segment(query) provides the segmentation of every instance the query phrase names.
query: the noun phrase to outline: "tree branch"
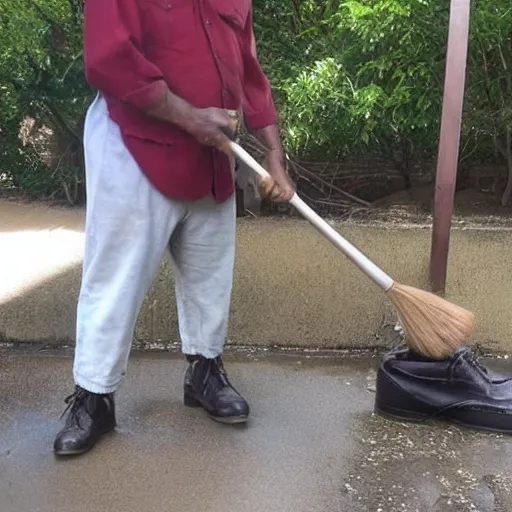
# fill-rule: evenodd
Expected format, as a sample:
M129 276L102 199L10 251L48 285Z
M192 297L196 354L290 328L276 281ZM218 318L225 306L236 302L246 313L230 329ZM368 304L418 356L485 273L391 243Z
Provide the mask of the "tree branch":
M287 157L288 161L295 167L299 169L303 173L312 178L316 180L335 191L357 203L361 204L367 207L371 207L371 203L352 195L351 194L328 182L315 174L296 162L292 161L289 157Z
M299 1L301 0L291 0L292 5L293 5L296 16L297 21L300 26L302 26L303 22L302 16L301 15Z

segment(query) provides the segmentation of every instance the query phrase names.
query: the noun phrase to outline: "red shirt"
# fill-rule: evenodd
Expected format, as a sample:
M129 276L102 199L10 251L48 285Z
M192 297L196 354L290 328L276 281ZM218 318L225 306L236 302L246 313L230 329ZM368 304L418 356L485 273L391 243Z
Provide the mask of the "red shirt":
M224 153L200 144L188 134L175 125L154 119L143 112L157 106L167 85L171 91L198 108L215 107L242 111L249 129L256 130L278 122L270 87L257 59L252 28L252 0L85 0L85 69L88 82L105 95L111 117L120 127L125 143L143 171L158 190L167 196L180 199L195 200L212 193L217 202L222 202L233 194L234 186L229 159Z

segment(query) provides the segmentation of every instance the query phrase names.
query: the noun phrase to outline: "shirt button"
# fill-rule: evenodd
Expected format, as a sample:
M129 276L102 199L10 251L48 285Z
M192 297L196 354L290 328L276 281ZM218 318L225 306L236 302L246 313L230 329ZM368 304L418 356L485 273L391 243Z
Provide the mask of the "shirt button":
M205 19L205 24L206 26L210 26L211 24L211 22L208 18L206 21Z

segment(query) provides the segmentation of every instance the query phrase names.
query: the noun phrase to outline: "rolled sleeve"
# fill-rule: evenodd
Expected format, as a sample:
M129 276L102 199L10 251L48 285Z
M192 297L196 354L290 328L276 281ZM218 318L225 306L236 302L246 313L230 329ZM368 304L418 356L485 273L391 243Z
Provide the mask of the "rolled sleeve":
M167 88L166 84L162 79L145 85L138 89L129 93L124 99L125 102L130 103L145 111L151 110L157 107L161 102Z
M86 78L90 85L106 94L143 110L151 110L158 105L167 87L161 70L144 56L141 50L141 28L137 4L134 0L87 0L85 4L84 19L84 58Z
M246 111L244 114L247 124L247 125L251 131L259 130L267 126L271 125L278 124L278 116L276 111L274 107L272 106L263 111L259 112Z

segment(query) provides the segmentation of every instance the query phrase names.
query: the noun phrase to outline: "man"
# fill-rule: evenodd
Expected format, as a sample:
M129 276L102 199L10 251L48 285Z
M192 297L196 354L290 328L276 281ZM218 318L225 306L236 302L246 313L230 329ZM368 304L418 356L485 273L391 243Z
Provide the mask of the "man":
M237 123L229 111L237 112L268 147L266 166L273 178L262 184L264 194L276 201L288 201L295 190L284 168L282 149L270 86L257 60L252 25L251 0L85 0L85 66L87 79L99 92L87 114L84 137L87 186L86 241L82 282L77 313L77 341L74 365L75 391L68 399L67 421L54 442L56 455L80 454L92 448L101 436L115 427L114 393L126 371L134 327L144 296L159 266L166 247L170 249L176 283L176 292L182 350L188 361L184 389L185 405L203 407L213 419L229 424L247 421L250 406L231 386L221 360L227 330L235 250L235 206L233 164L226 150L228 140L221 128L235 130Z

